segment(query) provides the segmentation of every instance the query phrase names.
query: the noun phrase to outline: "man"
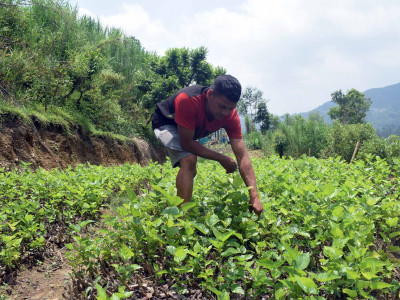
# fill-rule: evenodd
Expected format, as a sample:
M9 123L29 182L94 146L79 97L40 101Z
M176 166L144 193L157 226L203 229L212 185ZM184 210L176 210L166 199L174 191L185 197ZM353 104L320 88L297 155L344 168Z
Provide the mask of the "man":
M207 87L196 85L181 89L166 100L157 104L152 119L152 126L156 136L166 147L173 167L180 167L176 180L177 193L184 201L183 203L191 201L194 177L196 176L196 168L197 156L217 161L223 166L228 174L235 171L238 165L241 176L248 187L253 187L249 190L250 198L250 209L259 216L263 209L257 190L257 186L254 171L242 138L240 120L236 108L241 92L241 85L237 79L229 75L222 75L215 79L211 87ZM230 157L205 147L195 140L206 136L223 127L229 136L231 147L236 157L237 163Z

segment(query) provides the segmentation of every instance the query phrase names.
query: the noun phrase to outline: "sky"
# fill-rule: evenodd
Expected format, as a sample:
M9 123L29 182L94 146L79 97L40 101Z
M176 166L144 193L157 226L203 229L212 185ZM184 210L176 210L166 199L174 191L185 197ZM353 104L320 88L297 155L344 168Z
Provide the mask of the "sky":
M400 1L396 0L212 0L166 0L162 1L150 0L71 0L71 3L77 6L81 15L85 14L97 18L105 25L121 28L129 36L133 36L139 39L146 50L154 51L161 55L169 48L182 47L196 48L203 45L209 50L207 60L215 66L221 66L240 81L243 87L252 86L261 90L264 94L269 111L274 114L297 113L309 111L326 102L331 100L331 93L340 89L344 92L352 88L362 91L372 88L383 87L400 82Z

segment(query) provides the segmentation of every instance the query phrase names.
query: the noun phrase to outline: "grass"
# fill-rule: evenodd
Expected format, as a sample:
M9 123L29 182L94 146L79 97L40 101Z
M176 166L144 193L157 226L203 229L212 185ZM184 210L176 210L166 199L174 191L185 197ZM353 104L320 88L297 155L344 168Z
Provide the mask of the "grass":
M10 121L19 120L26 124L29 124L33 122L37 122L43 127L49 129L59 129L64 134L69 135L74 131L76 131L79 126L86 132L93 137L109 139L124 143L134 141L130 138L119 134L97 130L93 124L89 122L87 118L78 114L74 116L68 112L57 107L49 107L45 110L44 106L36 106L35 108L27 107L18 107L0 100L0 123Z

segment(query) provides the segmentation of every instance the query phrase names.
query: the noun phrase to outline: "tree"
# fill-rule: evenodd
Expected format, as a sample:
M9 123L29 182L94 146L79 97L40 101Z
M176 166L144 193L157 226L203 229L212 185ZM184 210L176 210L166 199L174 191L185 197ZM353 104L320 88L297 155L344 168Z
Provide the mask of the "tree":
M264 134L269 130L270 126L270 118L268 110L265 102L262 102L258 104L257 112L255 117L254 120L255 123L261 123L261 127L260 128L262 133Z
M250 118L249 115L246 114L245 117L245 125L246 133L248 133L255 132L256 130L255 124L253 122Z
M207 86L211 85L215 77L226 73L225 69L221 67L214 67L206 61L207 51L206 47L200 47L195 49L183 48L174 48L167 50L164 56L160 57L156 55L150 56L149 61L150 69L138 74L135 87L138 92L136 97L145 109L151 109L156 103L164 100L180 89L190 85L197 84Z
M269 114L269 130L276 130L279 126L281 123L280 117L276 115L274 115L270 113Z
M245 115L249 114L252 119L257 110L258 106L258 104L262 102L266 102L266 101L263 97L263 92L260 90L254 87L249 86L245 88L237 105L237 109L239 114L241 115Z
M352 89L346 93L348 94L343 94L341 90L335 91L332 95L332 102L336 103L338 106L331 108L328 113L332 120L338 120L342 125L347 124L352 124L365 123L366 114L369 109L371 104L371 98L366 98L365 94L358 91L354 89Z

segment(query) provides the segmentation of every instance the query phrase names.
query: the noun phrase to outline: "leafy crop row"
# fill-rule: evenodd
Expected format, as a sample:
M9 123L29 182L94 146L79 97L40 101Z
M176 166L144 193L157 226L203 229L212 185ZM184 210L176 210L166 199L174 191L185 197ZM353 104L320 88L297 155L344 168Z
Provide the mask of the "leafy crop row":
M265 211L259 220L247 211L247 191L239 175L226 175L218 165L210 162L200 163L192 202L178 207L181 201L175 194L174 179L175 171L165 165L149 171L152 188L143 190L140 197L128 189L123 204L112 213L104 215L101 228L92 236L81 232L85 222L75 227L74 242L68 245L71 250L69 257L73 270L72 274L76 286L71 295L76 298L99 299L118 299L143 297L168 298L172 290L189 298L201 293L201 297L224 299L253 298L351 298L376 298L387 297L398 298L399 288L400 215L399 188L400 162L396 161L390 166L383 160L346 164L337 159L321 160L306 158L299 160L284 160L273 158L253 161ZM167 286L169 290L158 288Z
M65 171L54 170L48 171L42 169L32 172L27 168L19 172L6 172L0 168L0 277L3 281L8 282L18 267L23 263L33 264L37 259L42 257L50 243L61 246L66 242L70 242L71 234L70 225L76 224L80 221L88 219L96 219L99 214L99 210L106 204L110 196L118 192L123 192L127 187L135 188L146 183L148 172L154 165L144 168L139 165L114 167L104 168L100 166L87 166L81 165L74 169L70 168Z

